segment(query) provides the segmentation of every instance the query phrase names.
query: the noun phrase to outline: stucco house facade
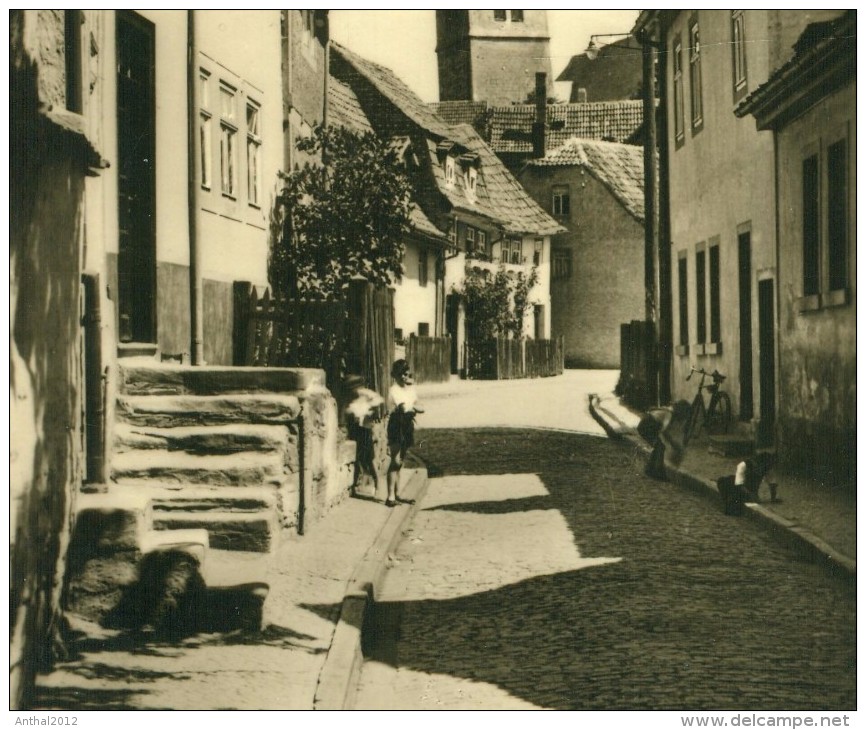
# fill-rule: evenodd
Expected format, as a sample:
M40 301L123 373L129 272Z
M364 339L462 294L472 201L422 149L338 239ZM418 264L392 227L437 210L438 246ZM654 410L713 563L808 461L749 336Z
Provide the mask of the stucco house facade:
M574 138L542 157L530 160L518 178L533 198L568 230L552 238L551 303L551 335L564 337L566 367L618 368L620 364L620 324L644 317L643 227L644 200L642 147Z
M831 485L853 483L856 455L856 12L848 11L839 17L809 25L794 47L794 54L740 104L736 113L747 121L753 115L758 129L773 131L776 146L775 175L778 182L775 210L778 232L778 408L777 441L781 463L815 475Z

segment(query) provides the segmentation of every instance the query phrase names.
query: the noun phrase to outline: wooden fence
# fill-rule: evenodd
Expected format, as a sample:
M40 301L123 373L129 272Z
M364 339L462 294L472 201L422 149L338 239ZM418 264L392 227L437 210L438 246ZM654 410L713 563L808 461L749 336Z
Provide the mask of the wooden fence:
M449 380L451 372L451 356L452 340L450 336L438 337L422 337L411 335L406 346L406 358L417 383L430 382L444 382Z
M504 379L544 377L562 374L564 367L564 342L562 337L545 340L517 340L502 338L468 341L466 347L467 376L471 379Z
M386 397L390 382L389 370L394 354L393 331L393 290L376 288L364 281L353 282L346 300L326 301L295 300L274 296L267 287L261 292L249 282L234 282L234 299L233 364L238 366L321 368L325 370L328 388L340 399L343 377L349 373L362 374L369 387Z
M634 320L628 323L621 324L621 334L620 377L615 390L616 394L622 397L628 404L638 408L644 408L657 402L655 342L653 323L640 320Z

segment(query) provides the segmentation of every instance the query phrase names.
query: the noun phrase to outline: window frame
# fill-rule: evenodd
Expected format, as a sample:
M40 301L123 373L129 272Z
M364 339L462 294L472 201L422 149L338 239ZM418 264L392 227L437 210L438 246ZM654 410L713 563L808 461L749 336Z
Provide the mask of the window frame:
M507 10L497 10L493 9L493 20L496 22L507 22Z
M259 209L261 208L261 178L262 138L261 134L262 112L262 107L261 103L247 95L245 102L246 115L245 120L246 124L247 154L247 202L249 206ZM257 129L255 133L250 130L250 123L249 112L252 108L255 112ZM250 149L254 148L254 154L251 158ZM255 160L255 169L253 165L253 156Z
M707 259L706 244L702 242L695 247L695 286L696 318L696 342L699 346L707 344Z
M679 344L676 349L677 355L688 355L689 351L689 327L688 304L688 251L680 251L678 255L678 268L677 272L678 290L678 314Z
M551 280L555 281L571 279L571 274L572 255L570 249L556 248L552 250L551 263Z
M708 241L708 305L709 309L708 324L708 332L709 342L718 346L721 342L721 248L720 239L717 235Z
M557 184L552 186L551 192L552 198L551 206L552 214L556 217L562 219L570 219L570 186L567 184Z
M199 86L200 92L199 97L199 178L201 189L210 192L213 187L213 141L212 137L213 115L210 106L210 82L213 74L203 67L199 67Z
M464 241L466 253L475 253L476 249L476 243L475 228L468 225L465 228L464 237Z
M801 288L803 298L819 297L821 290L822 271L821 258L822 247L821 242L821 166L819 150L813 146L805 150L801 160L800 182L801 190L800 202L801 206L801 239L802 243L801 260L802 267ZM813 179L807 189L807 165L810 165L809 177Z
M681 35L677 34L674 39L672 46L673 68L674 120L674 136L676 149L681 147L685 141L684 91L683 51Z
M220 78L220 99L219 112L220 134L220 154L221 192L223 196L234 200L238 200L238 168L237 139L239 131L236 116L237 112L236 108L239 90ZM231 107L230 114L226 114L223 106L223 102L226 97L231 98Z
M688 27L689 37L689 64L691 127L693 136L703 129L704 122L702 84L702 56L700 24L697 13L690 18Z
M850 235L848 222L850 177L848 166L848 141L847 134L840 136L834 136L827 146L823 168L823 176L826 181L826 251L822 257L826 264L827 273L826 280L826 292L832 296L834 292L842 292L848 289L850 281L848 244ZM836 177L831 176L832 150L842 144L841 166L842 180L841 190L834 196ZM835 212L841 208L841 215Z
M428 270L428 252L427 247L423 246L419 248L418 259L418 285L425 288L428 284L429 273Z
M733 99L735 103L744 97L748 92L748 75L746 46L745 22L746 16L744 10L731 10L731 17L732 74L733 92Z
M543 256L544 238L535 238L533 246L533 266L540 266L543 261Z
M456 160L451 155L445 156L444 165L445 186L450 188L454 186L456 178Z
M520 23L524 22L524 10L510 10L510 19L512 23L520 22Z

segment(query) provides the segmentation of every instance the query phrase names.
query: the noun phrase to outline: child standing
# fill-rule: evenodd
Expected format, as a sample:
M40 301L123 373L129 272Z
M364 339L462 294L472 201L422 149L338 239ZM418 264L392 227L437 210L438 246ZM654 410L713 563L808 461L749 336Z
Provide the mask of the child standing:
M349 402L345 409L348 437L356 442L355 472L352 487L352 496L357 496L362 476L369 475L373 480L374 498L378 491L379 485L378 473L374 463L375 452L372 431L374 423L380 419L383 399L378 393L365 387L364 379L358 375L349 375L346 379L346 388L348 392Z
M398 494L401 471L406 452L414 443L414 414L424 412L418 403L418 397L407 360L399 359L392 366L391 374L394 382L389 391L388 407L390 414L387 427L388 445L390 460L387 477L388 494L385 505L392 507L398 502L410 503L414 501L401 499Z

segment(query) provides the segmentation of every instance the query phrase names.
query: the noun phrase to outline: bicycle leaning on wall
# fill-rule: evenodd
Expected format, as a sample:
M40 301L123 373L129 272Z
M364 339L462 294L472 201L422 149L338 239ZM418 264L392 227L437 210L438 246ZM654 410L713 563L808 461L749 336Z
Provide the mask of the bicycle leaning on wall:
M728 394L721 390L721 385L727 377L715 370L710 374L702 368L698 369L693 367L685 380L690 380L695 373L701 374L701 378L691 408L691 412L684 431L684 446L692 438L697 436L702 428L706 429L707 433L727 433L731 426L731 417L732 411L730 398ZM705 404L703 394L704 389L710 393L709 407ZM713 384L704 384L708 376L713 380Z

